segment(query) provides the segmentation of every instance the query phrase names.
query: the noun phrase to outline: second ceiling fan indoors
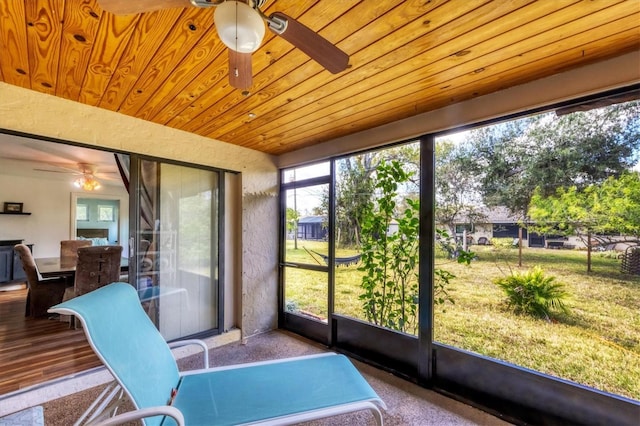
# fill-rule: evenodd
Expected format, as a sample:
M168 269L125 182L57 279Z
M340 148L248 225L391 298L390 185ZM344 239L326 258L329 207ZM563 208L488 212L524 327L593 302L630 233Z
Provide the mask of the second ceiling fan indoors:
M335 74L345 70L348 66L349 56L327 40L293 18L281 12L275 12L267 17L260 9L267 0L248 0L249 4L242 1L204 0L142 0L135 2L128 0L98 0L104 10L117 14L142 13L166 8L194 6L203 8L215 6L214 21L217 32L222 42L228 47L229 59L229 77L230 85L236 88L246 90L252 85L252 77L251 54L260 47L265 33L265 22L271 31L283 38L317 62L330 72Z

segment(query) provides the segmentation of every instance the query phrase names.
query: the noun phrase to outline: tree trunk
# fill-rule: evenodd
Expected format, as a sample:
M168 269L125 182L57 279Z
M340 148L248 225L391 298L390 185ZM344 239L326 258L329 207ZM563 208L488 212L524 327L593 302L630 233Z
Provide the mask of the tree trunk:
M519 227L518 230L518 244L519 256L518 254L519 267L523 266L522 265L522 248L523 232L522 227Z
M590 231L587 235L587 272L591 272L591 249L592 251L591 242L591 233Z

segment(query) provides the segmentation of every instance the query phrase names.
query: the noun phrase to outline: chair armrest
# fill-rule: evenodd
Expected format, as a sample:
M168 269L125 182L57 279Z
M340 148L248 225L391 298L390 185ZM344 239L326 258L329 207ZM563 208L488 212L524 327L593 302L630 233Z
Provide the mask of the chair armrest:
M208 348L205 342L201 340L197 339L187 339L185 340L181 340L169 343L167 344L171 349L185 346L194 345L200 346L203 350L204 364L204 369L209 368L209 359Z
M91 425L92 426L100 426L119 425L127 422L160 415L164 415L172 417L176 422L178 426L184 426L184 418L182 413L176 408L168 405L164 406L150 407L133 411L126 412L109 418Z

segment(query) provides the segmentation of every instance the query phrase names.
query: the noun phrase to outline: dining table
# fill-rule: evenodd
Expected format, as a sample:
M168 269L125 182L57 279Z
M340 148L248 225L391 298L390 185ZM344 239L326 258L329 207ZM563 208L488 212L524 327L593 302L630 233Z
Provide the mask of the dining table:
M75 278L75 275L77 259L73 257L47 257L43 258L34 258L38 271L43 278L56 277ZM128 263L129 259L125 257L121 257L121 273L128 273Z

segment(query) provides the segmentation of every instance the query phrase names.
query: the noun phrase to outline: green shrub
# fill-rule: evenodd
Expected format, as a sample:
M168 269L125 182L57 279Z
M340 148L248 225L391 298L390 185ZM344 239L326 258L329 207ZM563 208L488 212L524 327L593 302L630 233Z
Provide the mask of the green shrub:
M537 266L532 269L524 273L515 272L508 276L495 279L494 283L503 289L507 297L507 303L511 307L518 313L523 313L549 320L551 310L557 310L565 313L569 311L564 304L569 295L565 288L564 284L556 282L554 276L546 276L540 267Z

